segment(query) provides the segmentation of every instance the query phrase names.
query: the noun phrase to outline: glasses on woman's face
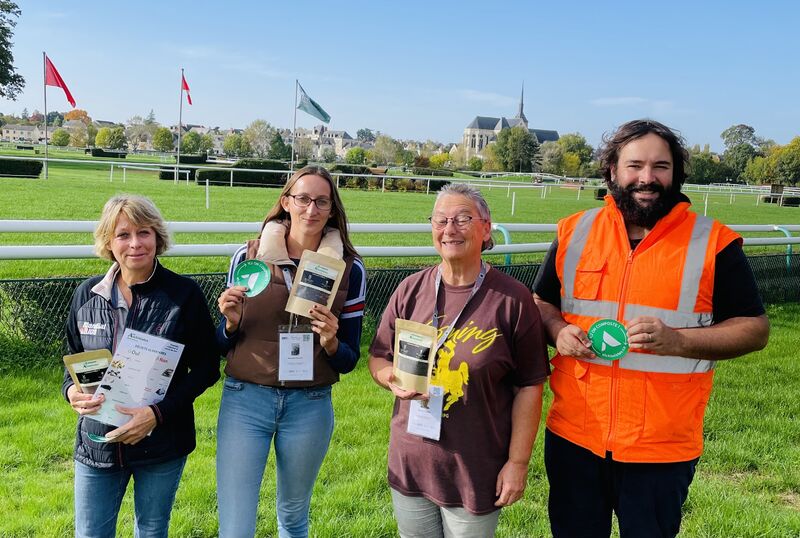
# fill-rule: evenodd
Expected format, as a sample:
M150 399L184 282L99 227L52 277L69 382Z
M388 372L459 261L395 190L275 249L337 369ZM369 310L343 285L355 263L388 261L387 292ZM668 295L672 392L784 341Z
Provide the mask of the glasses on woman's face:
M432 216L428 218L433 228L440 230L446 228L448 222L452 222L459 229L464 229L469 228L473 220L485 221L486 219L475 217L471 215L462 214L454 217Z
M312 198L304 194L296 195L288 194L285 196L292 198L295 204L300 208L307 208L313 202L320 211L329 211L332 207L332 199L323 197L317 198Z

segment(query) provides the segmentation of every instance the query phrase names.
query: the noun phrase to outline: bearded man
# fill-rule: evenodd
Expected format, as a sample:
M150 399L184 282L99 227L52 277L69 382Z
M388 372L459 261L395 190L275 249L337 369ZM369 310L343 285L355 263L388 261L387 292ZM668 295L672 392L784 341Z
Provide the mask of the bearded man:
M554 537L610 537L612 512L617 515L621 537L675 536L680 530L681 509L703 448L703 417L711 392L715 363L764 348L768 340L769 326L752 272L741 248L742 238L721 223L689 211L690 201L681 191L689 155L679 134L652 119L627 122L605 140L601 155L603 175L610 191L604 206L581 212L559 221L557 237L546 257L533 288L550 344L556 348L550 382L554 398L548 414L545 438L545 462L550 488L548 507ZM590 327L623 323L594 342L588 336L604 332Z

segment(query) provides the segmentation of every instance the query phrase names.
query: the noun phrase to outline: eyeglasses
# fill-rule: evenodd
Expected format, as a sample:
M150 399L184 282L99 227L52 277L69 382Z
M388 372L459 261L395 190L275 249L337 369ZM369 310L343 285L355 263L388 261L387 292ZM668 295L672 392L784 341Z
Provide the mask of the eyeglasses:
M446 228L448 222L452 222L459 229L465 229L469 227L473 220L486 221L487 219L480 218L462 214L454 217L432 216L428 218L433 228L440 230Z
M320 211L329 211L332 207L332 199L322 197L320 198L312 198L304 194L296 195L287 194L286 196L293 198L295 204L301 208L306 208L313 202Z

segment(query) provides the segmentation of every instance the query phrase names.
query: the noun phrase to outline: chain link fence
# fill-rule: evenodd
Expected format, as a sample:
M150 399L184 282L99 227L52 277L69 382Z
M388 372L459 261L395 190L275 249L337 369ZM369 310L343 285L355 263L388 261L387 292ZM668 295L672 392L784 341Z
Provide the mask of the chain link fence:
M74 290L85 278L0 280L0 371L16 362L54 364L64 352L64 325ZM800 302L800 254L752 256L748 259L755 275L759 290L765 303ZM417 268L368 269L367 284L368 288L365 313L365 329L369 332L374 328L392 293L403 279L420 269ZM205 295L212 314L217 311L216 299L225 286L225 273L189 275L198 282ZM531 289L539 264L522 265L495 266L500 270L512 276Z

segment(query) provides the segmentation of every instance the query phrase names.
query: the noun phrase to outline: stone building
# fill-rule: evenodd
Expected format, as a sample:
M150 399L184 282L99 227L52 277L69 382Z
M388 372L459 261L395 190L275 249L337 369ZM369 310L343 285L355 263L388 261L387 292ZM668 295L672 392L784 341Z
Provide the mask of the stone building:
M464 130L462 143L465 150L465 158L467 159L480 154L487 145L497 140L497 135L503 130L521 125L534 135L540 144L546 141L555 141L559 139L558 131L535 128L529 128L528 121L524 113L524 85L523 87L517 113L513 118L476 116Z

